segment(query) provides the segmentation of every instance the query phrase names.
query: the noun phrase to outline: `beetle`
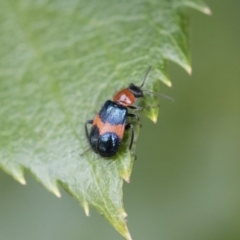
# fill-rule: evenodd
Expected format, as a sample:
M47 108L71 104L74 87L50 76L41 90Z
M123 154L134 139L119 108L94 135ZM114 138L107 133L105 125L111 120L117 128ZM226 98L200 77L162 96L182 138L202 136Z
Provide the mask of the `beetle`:
M131 129L131 136L129 146L130 151L134 140L134 127L132 123L127 123L127 118L136 118L137 122L139 122L139 116L136 114L128 112L128 109L140 110L147 107L141 107L134 105L136 99L144 97L142 87L144 86L147 76L151 69L151 67L149 67L144 77L141 85L137 86L132 83L126 88L119 91L114 95L112 100L107 100L102 107L99 113L91 120L87 120L85 123L85 129L87 138L91 147L93 151L101 156L106 158L114 156L118 151L120 147L124 134L125 130ZM92 125L89 133L88 126L87 128L88 123Z

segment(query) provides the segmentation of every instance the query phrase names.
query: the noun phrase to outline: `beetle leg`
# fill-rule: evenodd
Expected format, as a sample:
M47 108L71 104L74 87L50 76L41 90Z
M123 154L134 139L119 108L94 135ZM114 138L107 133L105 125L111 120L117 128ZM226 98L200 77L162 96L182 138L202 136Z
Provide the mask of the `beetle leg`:
M127 117L128 115L128 117L132 117L136 118L137 122L138 123L139 123L139 119L140 120L138 115L133 113L128 113Z
M135 105L130 105L132 106L128 106L128 108L133 109L137 111L140 111L147 108L155 108L160 106L158 105L149 105L144 107L140 107Z
M89 135L87 127L87 124L93 124L93 120L87 120L85 123L85 129L86 135L89 141Z
M138 115L133 113L128 113L127 117L128 115L128 117L132 117L136 118L137 122L137 124L139 124L140 129L142 126L141 122L140 124L140 119Z
M87 128L87 124L92 124L93 122L93 120L87 120L85 123L85 130L88 141L89 141L89 133ZM80 152L80 156L83 156L89 149L90 151L90 147L89 147L81 153Z
M132 123L129 123L125 125L125 130L129 130L127 129L131 128L131 138L129 146L129 150L131 150L134 138L134 128Z

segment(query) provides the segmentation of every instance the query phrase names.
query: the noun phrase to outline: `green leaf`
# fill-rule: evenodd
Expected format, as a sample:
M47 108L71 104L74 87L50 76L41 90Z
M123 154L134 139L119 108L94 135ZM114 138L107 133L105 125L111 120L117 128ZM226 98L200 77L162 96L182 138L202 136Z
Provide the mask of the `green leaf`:
M157 1L97 0L80 1L72 0L39 1L19 0L0 0L1 5L0 12L0 167L21 183L25 184L23 169L26 169L51 192L60 197L58 183L79 201L89 216L89 205L94 207L127 239L131 239L125 221L126 213L123 206L122 193L123 178L129 183L135 155L128 150L129 132L125 135L121 149L116 156L108 160L102 158L90 151L80 156L89 146L84 131L84 124L87 119L92 119L106 99L110 99L117 89L125 87L131 82L139 85L147 69L151 64L152 70L148 77L145 88L151 91L159 92L159 80L171 87L166 67L168 59L175 62L191 73L187 33L188 25L188 17L184 10L186 6L194 8L206 13L211 11L199 0L161 0ZM158 108L145 109L144 114L155 122L157 121ZM142 105L157 105L159 98L146 94ZM135 143L140 127L135 123Z

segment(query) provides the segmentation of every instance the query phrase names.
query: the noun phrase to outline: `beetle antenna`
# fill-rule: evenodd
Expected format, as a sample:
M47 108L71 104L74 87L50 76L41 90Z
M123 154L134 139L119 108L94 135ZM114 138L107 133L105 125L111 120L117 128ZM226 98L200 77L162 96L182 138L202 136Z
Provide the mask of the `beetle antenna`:
M142 88L145 83L147 77L151 69L151 66L148 67L150 68L148 68L146 73L143 79L142 84L138 87L141 88Z
M147 90L141 90L147 92L156 96L158 96L165 99L169 100L173 102L175 101L173 98L163 94L159 93L152 92Z
M168 96L160 93L160 94L157 95L160 96L160 97L170 101L175 102L174 98Z

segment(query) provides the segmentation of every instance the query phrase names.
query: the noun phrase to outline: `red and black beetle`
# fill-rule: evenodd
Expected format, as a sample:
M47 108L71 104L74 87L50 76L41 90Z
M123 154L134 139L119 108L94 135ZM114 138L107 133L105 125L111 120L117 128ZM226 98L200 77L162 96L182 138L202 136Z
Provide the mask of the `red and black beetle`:
M140 98L144 96L142 88L144 84L151 67L149 67L144 77L142 84L139 87L131 83L128 87L123 89L118 92L113 96L113 100L107 100L104 104L100 111L93 120L86 121L85 126L86 134L90 145L93 151L103 157L111 157L115 155L118 151L122 141L125 129L131 129L131 137L129 145L129 149L131 149L133 144L134 136L134 128L132 123L127 123L127 117L136 118L139 122L139 118L137 114L127 112L129 107L131 109L140 110L144 108L134 105L136 98ZM88 131L87 124L91 124L92 126L90 132Z

